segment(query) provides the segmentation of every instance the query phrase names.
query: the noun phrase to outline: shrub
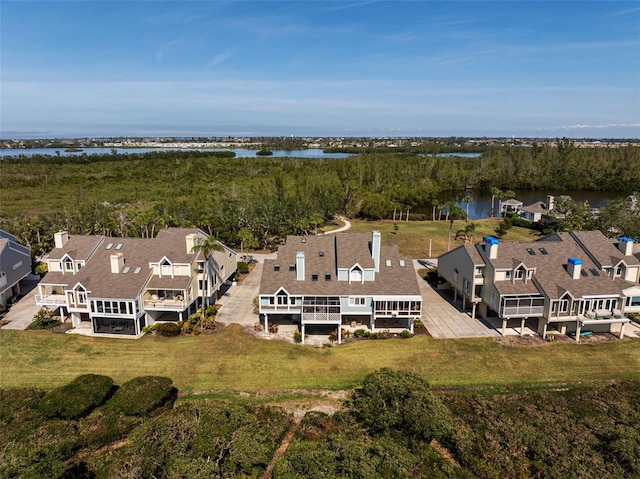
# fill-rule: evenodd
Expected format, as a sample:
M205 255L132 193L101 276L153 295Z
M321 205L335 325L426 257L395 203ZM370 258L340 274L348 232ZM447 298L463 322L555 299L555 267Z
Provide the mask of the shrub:
M293 335L293 338L296 343L301 343L302 341L302 333L299 331L295 331Z
M197 324L201 317L201 313L197 312L190 315L187 320L187 323L192 324L190 325L195 326Z
M145 334L149 334L153 333L156 329L157 324L152 324L154 325L149 325L142 328L142 332Z
M157 323L155 326L155 331L162 336L168 337L179 336L181 329L181 325L174 323Z
M36 266L34 270L35 274L42 275L43 275L48 272L48 268L47 263L41 262L39 262Z
M322 346L323 350L324 349L332 348L332 343L323 343Z
M414 323L414 329L425 329L425 325L424 324L421 320L415 320Z
M201 329L214 329L216 325L215 318L212 316L208 316L201 320L200 325Z
M215 316L217 314L218 310L218 306L214 305L210 305L206 307L204 313L205 317Z
M341 330L341 334L343 339L347 339L351 336L351 332L349 330L342 328Z
M137 416L146 415L163 405L175 397L175 389L170 378L157 376L145 376L143 377L137 377L124 383L116 392L111 401L111 405L126 415L133 416Z
M452 415L448 409L430 390L430 386L424 379L417 375L406 371L395 371L388 368L384 368L367 376L361 389L355 391L352 401L352 406L358 420L366 427L375 433L392 433L411 436L428 442L432 439L441 439L447 437L451 434L453 427Z
M365 337L365 338L370 336L370 332L367 330L362 329L358 329L353 332L354 337L359 338Z
M112 391L113 385L113 381L111 377L101 375L87 374L78 377L68 384L47 393L42 399L38 406L39 410L48 417L60 417L66 419L71 419L84 416L96 407L104 403Z
M249 272L249 264L241 261L237 263L237 269L238 273L243 274L248 274Z
M49 329L62 323L54 317L54 311L47 308L43 307L34 315L32 323L28 327L29 330L34 330Z
M5 305L0 304L0 314L5 313L7 309Z
M333 342L338 340L338 334L337 330L333 330L335 331L331 331L329 335L329 340Z
M410 331L405 329L400 333L400 337L405 339L413 337Z
M277 323L270 323L268 327L268 329L269 333L273 333L274 334L278 333L279 328L279 324Z

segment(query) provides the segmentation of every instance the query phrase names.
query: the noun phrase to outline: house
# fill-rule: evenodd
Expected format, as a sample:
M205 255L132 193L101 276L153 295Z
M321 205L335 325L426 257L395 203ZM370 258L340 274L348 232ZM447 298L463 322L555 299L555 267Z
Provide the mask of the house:
M119 334L139 336L145 326L160 322L184 320L204 302L214 301L222 284L236 272L236 253L223 245L223 251L213 253L209 259L211 269L207 268L201 252L194 253L193 248L208 236L197 228L168 228L160 231L155 238L108 238L101 236L70 235L66 232L55 233L55 247L48 256L47 263L49 271L37 287L36 304L59 310L60 317L70 316L74 327L90 329L95 334Z
M20 285L20 281L27 277L31 272L31 250L17 242L15 236L3 230L0 230L0 305L6 306L10 299L15 297L21 294Z
M310 236L289 236L285 244L278 249L277 259L265 261L259 293L259 311L264 319L264 327L267 332L269 322L288 316L299 322L303 340L306 328L318 325L331 325L337 328L339 343L342 325L355 323L364 325L374 331L378 328L403 327L413 332L414 321L421 316L422 301L412 260L400 255L396 246L382 245L380 231L369 233L341 233L334 235Z
M532 222L550 221L548 219L549 212L554 209L554 196L548 194L547 198L547 202L539 201L529 205L523 206L519 211L519 216Z
M526 319L537 318L537 331L544 338L551 329L563 334L575 333L577 341L586 327L591 331L610 331L613 324L620 325L620 337L624 336L624 324L630 321L624 313L640 312L640 258L634 254L634 240L622 237L612 241L598 231L576 231L565 233L557 233L528 243L502 242L490 236L477 244L465 244L439 257L437 273L450 284L454 291L454 300L461 295L464 309L470 307L472 317L500 318L504 336L508 322L519 321L522 333Z

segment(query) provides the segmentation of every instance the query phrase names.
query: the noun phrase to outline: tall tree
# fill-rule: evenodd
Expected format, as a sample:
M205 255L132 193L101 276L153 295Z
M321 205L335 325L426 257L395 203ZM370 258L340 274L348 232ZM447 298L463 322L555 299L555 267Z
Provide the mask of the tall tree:
M450 250L452 230L454 221L457 220L466 218L464 210L457 204L452 202L452 203L448 204L448 211L447 213L449 221L449 225L447 247L447 251Z
M209 303L210 296L209 292L211 288L213 277L211 263L213 261L213 253L217 251L224 251L224 247L212 236L208 236L201 242L193 246L192 251L194 253L201 253L203 256L205 261L206 279L205 278L206 284L205 292L206 294L203 298L201 305L201 318L204 319L205 303Z
M469 195L465 195L463 199L463 202L465 203L466 209L466 211L467 221L469 217L469 206L470 202L474 199Z

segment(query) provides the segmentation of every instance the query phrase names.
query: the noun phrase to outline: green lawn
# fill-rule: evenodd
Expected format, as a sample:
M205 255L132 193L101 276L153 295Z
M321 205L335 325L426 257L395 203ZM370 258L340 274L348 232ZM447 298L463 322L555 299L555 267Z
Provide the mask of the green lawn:
M383 244L397 244L401 253L413 258L424 258L428 256L429 246L429 240L432 239L432 257L436 257L447 251L447 239L449 228L449 221L422 221L394 222L390 220L372 221L352 220L351 232L381 230ZM495 230L500 220L496 217L471 221L476 225L473 242L481 241L484 236L495 236ZM539 237L535 231L519 227L514 227L500 240L505 241L533 241ZM452 232L451 249L461 245L462 241L455 241L455 231L464 229L467 224L464 220L454 222ZM393 226L397 224L397 229Z
M366 374L383 367L411 370L423 376L435 386L514 385L566 382L583 382L627 378L640 379L640 342L634 339L588 344L556 343L538 347L509 347L486 338L472 339L437 340L421 335L408 340L371 340L347 344L329 349L318 349L287 343L262 340L244 334L239 326L234 325L216 334L173 338L145 337L139 340L96 338L36 331L3 331L0 340L0 388L31 387L53 388L65 384L80 374L93 373L110 375L119 384L135 376L160 375L171 377L178 388L184 393L203 391L226 391L269 392L293 389L350 389L360 384Z

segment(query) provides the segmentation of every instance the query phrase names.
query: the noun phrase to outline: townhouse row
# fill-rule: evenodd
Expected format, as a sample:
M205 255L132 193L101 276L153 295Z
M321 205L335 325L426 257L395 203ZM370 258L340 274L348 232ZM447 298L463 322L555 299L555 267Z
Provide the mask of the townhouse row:
M545 339L551 331L575 335L576 341L587 332L610 331L615 324L620 336L624 337L624 326L630 321L626 314L640 312L640 250L633 239L625 237L611 240L598 231L574 231L553 234L532 242L501 242L491 236L476 244L465 244L441 256L438 261L438 273L454 289L454 300L461 296L464 309L470 309L472 317L497 318L501 319L503 335L510 322L520 326L522 333L526 319L537 319L537 333Z
M160 231L155 238L113 238L101 236L70 235L63 231L55 234L55 248L49 253L47 261L48 272L37 286L36 304L58 310L61 317L69 316L75 328L90 328L94 334L113 334L140 336L145 326L161 321L183 321L203 303L210 304L215 301L222 286L235 274L237 267L236 252L222 245L206 258L197 247L209 236L195 228L168 228Z

